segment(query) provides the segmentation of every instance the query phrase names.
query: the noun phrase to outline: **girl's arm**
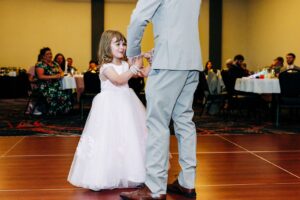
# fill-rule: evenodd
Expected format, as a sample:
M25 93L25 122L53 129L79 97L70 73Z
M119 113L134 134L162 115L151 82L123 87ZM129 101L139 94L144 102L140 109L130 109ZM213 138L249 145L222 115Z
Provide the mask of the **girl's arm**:
M103 73L106 78L110 80L113 84L118 85L122 85L127 83L130 78L136 74L140 70L134 65L132 66L131 66L129 70L121 74L118 74L112 67L108 67Z
M146 67L140 70L140 72L142 76L143 77L147 77L151 69L151 66L147 66L149 67Z

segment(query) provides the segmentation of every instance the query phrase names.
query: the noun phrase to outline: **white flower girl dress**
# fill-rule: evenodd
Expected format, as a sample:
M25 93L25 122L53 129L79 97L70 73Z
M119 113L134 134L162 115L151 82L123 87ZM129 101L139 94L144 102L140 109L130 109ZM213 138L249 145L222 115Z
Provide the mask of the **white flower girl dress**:
M103 76L105 70L111 67L119 74L121 74L129 69L128 63L122 61L122 65L115 65L111 63L102 65L100 72L101 88L101 93L97 94L93 101L92 106L79 142L77 148L69 174L68 181L75 186L86 188L97 191L103 189L135 187L144 182L145 178L145 145L147 133L146 126L146 119L145 108L132 89L126 84L117 86Z

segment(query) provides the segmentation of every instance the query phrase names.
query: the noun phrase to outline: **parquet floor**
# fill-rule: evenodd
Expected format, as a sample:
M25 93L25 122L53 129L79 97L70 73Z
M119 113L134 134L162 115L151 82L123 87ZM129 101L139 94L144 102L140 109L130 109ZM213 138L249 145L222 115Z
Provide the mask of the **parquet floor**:
M300 135L276 134L256 134L254 135L210 135L198 136L198 144L197 155L198 161L196 186L198 200L300 200ZM0 200L119 200L119 193L125 190L112 190L97 192L74 187L66 181L69 169L79 137L74 136L62 137L0 137ZM178 155L176 139L172 135L170 152L173 156L169 173L169 182L175 180L180 168L177 162ZM167 200L184 200L184 198L174 195L168 195Z

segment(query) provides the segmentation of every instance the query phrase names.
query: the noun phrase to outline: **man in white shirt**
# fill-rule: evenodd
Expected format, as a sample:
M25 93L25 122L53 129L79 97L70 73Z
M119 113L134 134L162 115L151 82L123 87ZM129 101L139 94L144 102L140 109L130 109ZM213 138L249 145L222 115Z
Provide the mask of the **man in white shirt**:
M295 58L296 60L296 55L293 53L288 53L286 56L286 58L287 66L286 66L281 69L281 72L291 69L295 69L300 70L300 67L299 67L295 65L294 64Z

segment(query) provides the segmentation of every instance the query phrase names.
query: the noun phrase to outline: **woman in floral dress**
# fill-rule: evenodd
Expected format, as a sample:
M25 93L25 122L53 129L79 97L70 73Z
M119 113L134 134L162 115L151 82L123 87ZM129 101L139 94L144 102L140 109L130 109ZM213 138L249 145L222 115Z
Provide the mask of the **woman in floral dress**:
M36 64L36 72L38 80L37 83L40 91L47 103L48 115L65 114L69 112L72 108L72 104L71 97L66 91L61 89L61 79L63 78L64 74L62 70L57 63L52 61L52 53L50 48L46 47L40 50L40 54L42 57L42 61Z

